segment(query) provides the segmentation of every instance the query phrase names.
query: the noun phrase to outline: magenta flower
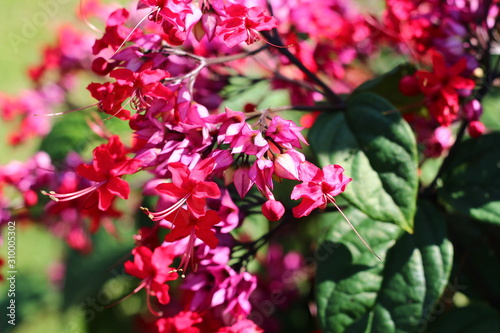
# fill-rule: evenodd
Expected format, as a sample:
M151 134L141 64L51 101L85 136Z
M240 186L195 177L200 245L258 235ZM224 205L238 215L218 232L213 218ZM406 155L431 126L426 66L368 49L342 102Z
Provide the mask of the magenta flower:
M167 318L161 318L157 320L155 324L158 331L158 333L197 333L201 332L200 328L194 326L202 322L202 318L196 312L186 311L182 311L173 317Z
M301 142L307 144L307 142L301 133L303 127L297 126L294 122L290 120L286 120L276 115L271 121L266 132L266 136L270 137L277 143L281 145L286 148L301 148Z
M306 161L300 165L300 179L303 183L295 186L290 197L295 200L302 199L301 203L297 206L293 208L293 215L298 218L309 215L315 208L324 209L328 202L335 202L334 197L343 192L348 184L352 179L347 177L343 174L344 170L340 165L328 165L320 169L311 163Z
M255 324L252 320L248 319L238 319L233 325L225 327L220 328L216 333L260 333L265 332Z
M281 202L276 200L271 199L267 201L266 201L262 207L262 212L265 217L270 221L278 221L283 216L285 212L285 208Z
M216 35L220 35L224 43L229 47L233 47L244 41L249 45L261 39L258 31L269 30L277 26L277 21L275 18L265 15L261 8L257 7L248 8L240 4L233 4L226 8L227 19L221 22L221 23L216 30Z

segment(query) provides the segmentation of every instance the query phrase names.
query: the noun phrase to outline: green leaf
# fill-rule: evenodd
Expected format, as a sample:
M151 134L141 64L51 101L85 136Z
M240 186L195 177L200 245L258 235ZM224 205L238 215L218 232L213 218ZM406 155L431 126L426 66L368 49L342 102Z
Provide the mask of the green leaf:
M323 251L328 251L328 256L318 262L317 283L317 301L320 324L323 333L346 332L415 332L417 327L426 320L447 284L452 262L452 245L446 238L445 221L438 211L428 202L420 202L416 218L414 234L403 234L394 245L394 240L399 234L397 228L390 224L374 221L355 209L349 208L346 212L360 233L383 259L383 262L378 262L373 256L347 228L340 217L335 217L331 229L322 245ZM327 218L332 219L331 215L324 214Z
M473 305L462 308L456 308L441 317L432 325L428 331L431 333L439 333L443 332L450 333L475 333L496 332L500 332L500 317L497 312L493 308L482 305Z
M99 137L90 130L85 120L85 114L81 113L73 112L62 117L53 127L51 131L41 142L40 150L45 151L49 154L52 160L60 162L64 160L70 151L81 152L90 144L94 143Z
M450 214L447 218L450 231L453 235L453 242L456 252L454 260L456 271L452 274L455 278L454 283L460 286L460 292L472 300L485 301L493 304L496 300L500 299L500 277L499 252L494 250L500 242L500 225L485 223L477 223L477 221L469 217L462 215Z
M420 109L424 98L424 94L419 94L415 96L405 96L399 89L399 84L402 78L405 76L413 74L416 70L412 64L405 63L397 66L388 72L365 82L355 89L354 93L369 92L375 93L385 98L393 105L402 112L414 111ZM415 108L411 106L416 105Z
M457 147L449 161L448 168L449 171L442 177L443 184L438 190L438 195L451 210L468 215L476 219L500 225L500 132L494 132L475 139L471 138L461 143Z
M483 109L483 113L481 117L481 120L489 130L500 130L500 117L498 117L499 112L500 94L500 88L496 87L490 87L487 95L482 99L481 104Z
M352 96L348 101L347 113L324 113L319 117L310 131L309 138L312 150L316 153L320 165L339 164L345 168L345 174L354 179L343 194L347 200L374 220L395 223L408 232L412 232L415 211L418 182L417 171L417 150L415 138L408 124L403 120L401 116L387 100L373 93L360 93Z

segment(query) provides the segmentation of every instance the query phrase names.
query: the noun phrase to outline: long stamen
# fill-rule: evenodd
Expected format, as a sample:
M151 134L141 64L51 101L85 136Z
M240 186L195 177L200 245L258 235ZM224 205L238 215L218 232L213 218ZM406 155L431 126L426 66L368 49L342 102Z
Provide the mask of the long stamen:
M381 258L377 255L363 238L358 232L347 217L343 212L337 205L332 197L328 197L329 201L334 205L341 214L343 217L347 222L351 228L362 242L369 250L372 254L376 256L377 259L381 260Z
M92 192L105 183L107 181L104 181L84 189L75 192L63 194L57 193L53 191L48 192L44 191L41 191L42 194L45 195L49 196L50 199L57 202L63 202L72 200L80 197L90 193Z
M121 111L125 109L125 107L126 107L130 105L132 100L135 96L136 95L135 90L134 92L127 102L126 101L125 105L122 105L118 111L117 111L112 115L104 119L103 121L106 121L114 117Z
M98 33L102 34L103 32L90 22L85 15L83 8L83 0L80 0L79 7L80 16L86 25L92 30L93 30Z
M33 116L45 117L49 117L62 115L77 111L83 110L91 107L96 106L100 103L99 102L97 103L75 109L67 111L54 113L48 114L34 114Z
M191 259L194 255L194 243L196 239L195 233L195 229L193 228L189 237L189 238L187 246L186 251L183 255L180 263L178 267L179 268L173 271L178 272L183 272L181 275L182 278L185 278L185 274L184 274L187 270L189 263Z
M150 299L150 294L148 289L147 298L147 305L149 310L152 314L156 316L161 317L163 316L163 312L162 311L158 312L153 309L152 306Z
M111 304L112 305L105 306L105 308L109 308L114 306L124 301L130 297L135 294L139 291L146 286L147 282L146 280L143 280L139 286L137 287L130 293L121 299Z
M114 53L115 55L122 48L132 35L139 26L141 24L146 20L149 16L150 15L156 11L159 11L159 9L152 11L143 17L136 25L127 36L119 47Z
M189 196L189 194L188 194L176 203L168 208L162 211L158 212L150 212L148 208L144 207L140 207L140 209L144 211L152 221L159 221L163 219L182 206L186 201Z

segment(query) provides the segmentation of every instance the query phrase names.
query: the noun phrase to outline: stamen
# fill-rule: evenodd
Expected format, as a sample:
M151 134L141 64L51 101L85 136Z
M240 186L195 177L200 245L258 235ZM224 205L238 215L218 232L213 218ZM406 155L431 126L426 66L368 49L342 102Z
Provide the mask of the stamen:
M75 192L63 194L60 194L53 191L47 192L42 190L41 192L44 196L45 195L49 196L50 199L57 202L63 202L72 200L80 197L90 193L92 192L102 185L108 181L104 181L97 184L81 190Z
M362 242L369 250L378 260L381 260L381 258L377 255L363 238L358 232L352 224L347 217L343 212L338 206L335 202L334 198L330 196L328 196L328 199L330 199L330 202L333 203L333 204L341 214L343 217L347 222L351 228Z
M177 271L184 272L186 272L188 266L191 259L194 255L194 243L196 239L195 233L195 229L193 227L192 229L189 238L187 246L186 251L183 255ZM181 277L185 279L185 274L182 274Z
M262 39L265 43L274 47L279 48L289 48L293 46L294 46L294 44L286 45L288 46L282 45L277 45L272 43L268 41L264 38L265 39ZM257 31L253 29L247 29L253 32L258 35L259 34L258 31Z
M109 308L114 306L124 301L130 297L135 294L139 291L146 286L147 282L146 280L143 280L139 286L137 287L130 293L121 299L111 304L112 305L105 306L105 308Z
M104 119L103 121L106 121L114 117L121 111L130 104L132 100L135 96L135 90L134 92L127 102L126 101L125 105L122 105L118 111L117 111L112 115Z
M79 5L79 12L80 16L83 20L86 25L92 30L93 30L98 33L102 34L104 33L89 21L87 19L85 15L84 16L83 5L83 0L80 0Z
M139 208L144 211L152 221L158 221L162 220L173 212L183 206L190 194L188 194L176 203L173 205L162 211L158 212L150 212L148 208L142 207Z
M151 11L151 12L143 17L131 31L127 36L119 47L114 53L115 55L122 48L132 35L141 23L142 24L149 16L150 15L156 11Z
M99 102L94 104L93 104L83 107L67 111L54 113L48 114L34 114L33 116L45 117L49 117L62 115L67 114L72 112L77 111L83 110L91 107L96 106L100 103Z
M161 317L163 316L163 311L157 312L153 309L151 304L149 291L148 290L147 297L147 304L148 308L152 314L156 316Z

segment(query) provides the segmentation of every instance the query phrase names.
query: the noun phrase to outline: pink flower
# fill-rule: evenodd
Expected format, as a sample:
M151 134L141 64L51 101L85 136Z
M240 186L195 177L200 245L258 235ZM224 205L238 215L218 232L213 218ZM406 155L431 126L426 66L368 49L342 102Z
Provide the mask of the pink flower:
M77 167L77 173L81 176L91 181L96 182L96 184L85 189L76 192L64 194L60 194L53 192L48 193L44 191L42 193L49 196L53 200L57 202L62 202L72 200L93 193L95 190L98 194L98 208L102 211L106 211L110 206L114 197L117 196L127 200L130 190L128 183L121 178L121 176L137 172L141 164L140 160L130 159L125 156L125 149L118 136L112 136L109 140L108 144L104 144L95 148L93 152L94 160L91 165L82 164Z
M249 319L240 319L232 325L225 327L220 328L216 333L260 333L264 332L262 329L257 326L254 322Z
M206 199L210 198L214 199L219 198L221 194L218 185L214 182L204 181L214 169L215 165L213 158L208 158L198 163L192 171L184 164L180 162L169 163L168 168L172 175L172 183L162 183L155 188L161 193L180 200L172 206L160 212L152 213L145 208L144 209L148 214L150 218L156 221L161 220L187 203L188 208L195 217L200 217L205 215Z
M446 151L451 148L454 141L452 131L447 127L443 126L439 126L433 131L432 135L429 140L425 142L425 146L424 155L430 157L438 157L442 155Z
M344 191L347 185L352 179L347 177L343 174L344 170L340 165L328 165L320 169L311 163L306 161L301 164L300 169L300 179L303 183L295 186L291 195L292 199L297 200L302 198L302 202L297 206L293 208L293 215L298 218L309 215L315 208L324 209L328 202L335 202L334 196L338 195Z
M295 150L289 150L281 154L276 155L274 161L274 174L279 177L287 179L299 180L299 168L301 163L305 161L305 156L301 153Z
M229 144L233 154L244 153L250 155L255 155L260 158L269 149L269 145L259 130L252 130L249 124L245 122L235 123L228 126L225 137L224 142Z
M301 148L301 142L307 144L307 142L301 133L300 133L303 128L296 125L293 121L284 119L276 115L271 121L266 132L266 135L272 138L275 142L279 144L285 148Z
M249 173L250 168L248 165L244 164L239 167L239 168L235 170L232 176L235 187L237 191L241 198L242 198L246 195L253 185L254 181L250 178Z
M199 333L201 329L194 326L202 322L202 318L197 313L189 311L182 311L175 316L170 318L161 318L157 320L155 324L158 331L158 333Z
M227 19L223 20L216 30L216 34L221 36L224 43L229 47L233 47L244 41L249 45L261 39L258 31L269 30L277 26L277 21L275 18L265 15L261 8L257 7L248 8L240 4L233 4L226 8Z
M155 296L161 304L168 304L170 300L168 292L170 287L164 283L168 281L177 279L178 275L170 266L173 262L174 256L173 247L158 247L153 252L148 248L144 246L140 246L133 249L134 261L127 261L124 265L126 273L141 279L142 281L138 288L134 289L134 293L138 292L142 288L146 287L148 295Z

